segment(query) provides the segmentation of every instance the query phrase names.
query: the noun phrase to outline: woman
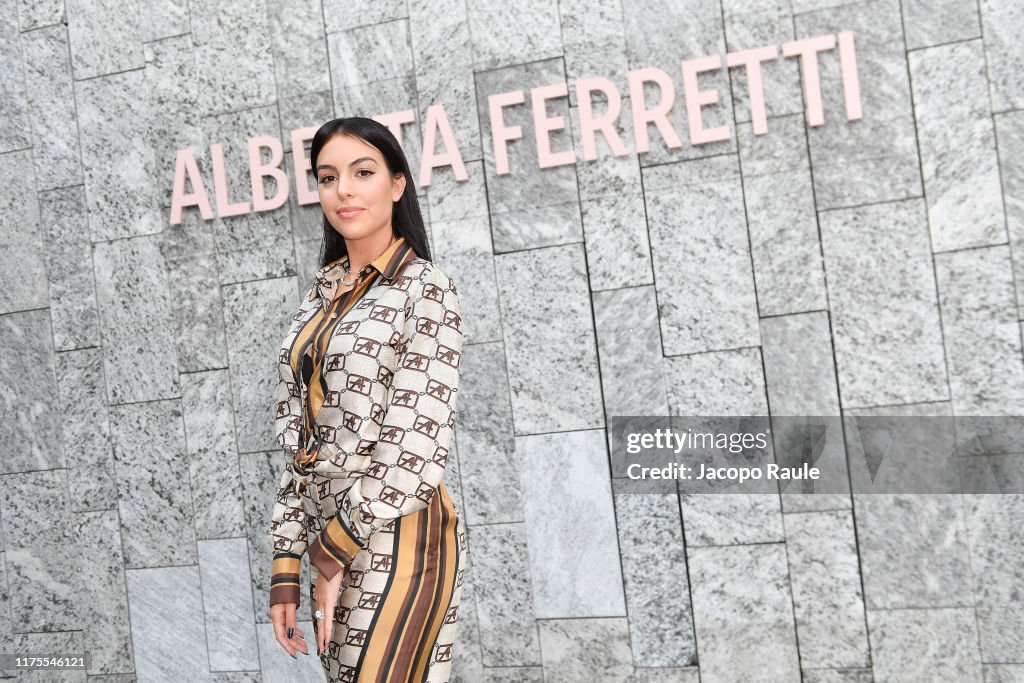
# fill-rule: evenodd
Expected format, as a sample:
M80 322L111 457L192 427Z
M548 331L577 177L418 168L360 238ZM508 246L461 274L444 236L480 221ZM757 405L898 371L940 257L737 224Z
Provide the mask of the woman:
M324 245L321 266L301 300L281 349L275 429L288 458L270 523L274 549L270 601L277 640L289 654L309 653L302 631L296 628L301 557L308 550L311 567L309 593L317 647L328 681L446 682L449 678L465 558L465 527L442 480L452 441L462 342L460 304L455 284L431 259L407 159L389 129L370 118L350 117L324 123L312 140L311 159L324 215Z

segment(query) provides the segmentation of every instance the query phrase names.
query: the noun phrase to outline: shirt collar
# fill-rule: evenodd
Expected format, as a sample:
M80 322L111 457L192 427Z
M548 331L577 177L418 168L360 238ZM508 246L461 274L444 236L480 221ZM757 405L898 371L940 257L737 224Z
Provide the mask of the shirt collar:
M324 299L325 304L333 300L341 279L345 276L349 261L348 254L318 270L314 277L314 285L308 299L313 302L318 295ZM376 270L386 279L392 279L401 267L410 260L416 258L415 253L405 240L404 235L400 237L383 253L368 264L367 268L371 267Z

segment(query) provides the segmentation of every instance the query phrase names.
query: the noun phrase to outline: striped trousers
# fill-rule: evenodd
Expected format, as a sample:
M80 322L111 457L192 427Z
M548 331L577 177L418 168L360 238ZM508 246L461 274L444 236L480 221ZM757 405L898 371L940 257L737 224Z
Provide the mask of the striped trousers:
M466 556L465 526L443 481L426 508L387 523L370 537L368 547L358 553L344 572L339 600L333 618L332 640L320 659L328 681L348 683L449 683ZM338 504L356 479L312 476L304 496L308 520L307 533L311 543L338 509ZM309 609L316 633L316 567L310 563Z

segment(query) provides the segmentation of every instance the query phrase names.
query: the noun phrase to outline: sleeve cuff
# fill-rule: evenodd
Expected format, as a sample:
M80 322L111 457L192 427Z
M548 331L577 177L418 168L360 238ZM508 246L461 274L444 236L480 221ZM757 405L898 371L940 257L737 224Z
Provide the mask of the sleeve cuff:
M349 564L358 552L366 546L343 518L344 513L340 511L333 516L313 543L309 546L308 553L311 562L327 579L331 579L342 569Z
M280 603L291 603L300 604L300 591L299 584L300 578L301 556L291 553L279 553L274 556L272 567L270 598L270 606Z

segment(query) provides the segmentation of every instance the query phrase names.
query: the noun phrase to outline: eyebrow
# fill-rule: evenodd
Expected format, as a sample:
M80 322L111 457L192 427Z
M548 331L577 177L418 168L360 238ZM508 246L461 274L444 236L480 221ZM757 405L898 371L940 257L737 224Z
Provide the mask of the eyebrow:
M368 156L364 156L354 160L348 164L350 166L354 165L363 161L372 161L376 163L376 160L372 157ZM323 169L327 169L338 170L333 165L327 164L318 164L317 169L318 172Z

